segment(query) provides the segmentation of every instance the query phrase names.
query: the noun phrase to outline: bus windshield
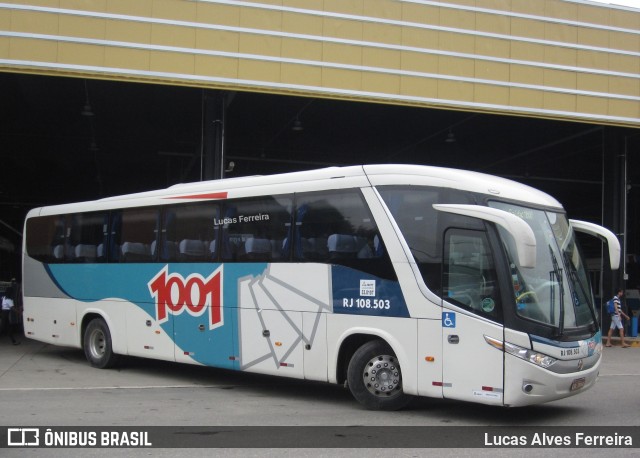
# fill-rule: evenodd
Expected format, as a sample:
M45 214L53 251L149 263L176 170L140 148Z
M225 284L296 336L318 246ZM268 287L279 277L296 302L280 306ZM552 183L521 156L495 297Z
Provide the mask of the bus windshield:
M490 206L504 210L523 218L531 227L535 233L537 247L535 268L523 268L518 263L512 239L504 229L499 229L508 252L515 301L516 313L523 318L556 328L559 336L570 330L582 329L595 325L596 318L593 299L584 263L577 245L574 234L565 215L561 213L538 210L500 202L491 202Z

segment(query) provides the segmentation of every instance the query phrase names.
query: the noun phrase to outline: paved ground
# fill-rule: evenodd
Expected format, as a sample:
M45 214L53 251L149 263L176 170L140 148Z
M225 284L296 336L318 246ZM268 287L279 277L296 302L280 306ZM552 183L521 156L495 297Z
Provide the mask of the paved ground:
M540 428L580 426L598 431L610 425L640 427L640 408L637 382L640 378L640 344L635 340L632 348L605 348L598 384L586 393L544 405L515 409L506 409L444 400L420 399L403 411L389 413L364 411L341 386L133 358L127 358L118 369L99 370L89 367L81 350L58 347L24 339L20 346L12 346L5 336L0 341L0 426L104 426L127 427L159 425L203 426L336 426L345 428L345 435L354 425L396 428L434 426L457 432L466 426L485 427L508 425ZM330 453L322 449L229 449L217 455L234 456L394 456L423 456L426 450L375 448L389 445L372 436L370 449L332 449ZM213 456L217 454L201 449L168 449L138 450L131 453L115 449L88 450L64 452L66 456L148 456ZM538 449L517 454L536 458L566 456L580 457L604 451L577 449L570 450ZM427 454L446 457L463 456L489 456L489 451L480 449L426 449ZM60 450L9 450L0 448L0 456L60 456ZM628 456L629 449L606 449L607 456ZM491 456L512 456L513 451L492 449Z

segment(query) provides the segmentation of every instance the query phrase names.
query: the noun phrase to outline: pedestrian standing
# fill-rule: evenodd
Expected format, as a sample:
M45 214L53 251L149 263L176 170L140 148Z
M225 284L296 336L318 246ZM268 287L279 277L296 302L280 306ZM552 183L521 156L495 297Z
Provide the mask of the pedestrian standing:
M2 321L0 325L1 327L0 334L6 330L8 334L13 345L17 345L21 343L15 339L13 335L13 330L12 315L14 304L13 297L14 293L12 288L8 288L5 292L5 295L2 299L2 313L1 317Z
M614 309L611 315L611 323L610 328L608 332L607 338L606 347L611 347L611 339L614 328L618 328L621 340L622 348L626 348L630 346L625 342L624 335L624 328L622 322L622 316L629 320L629 316L625 314L622 310L621 303L621 299L624 293L620 289L617 294L613 298Z

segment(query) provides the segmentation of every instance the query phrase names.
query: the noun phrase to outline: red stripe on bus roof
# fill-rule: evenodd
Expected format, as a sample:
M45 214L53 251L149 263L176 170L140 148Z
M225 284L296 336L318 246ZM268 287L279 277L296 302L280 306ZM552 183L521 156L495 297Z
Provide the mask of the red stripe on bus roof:
M213 193L198 194L178 196L168 197L168 199L226 199L228 194L227 192L217 192Z

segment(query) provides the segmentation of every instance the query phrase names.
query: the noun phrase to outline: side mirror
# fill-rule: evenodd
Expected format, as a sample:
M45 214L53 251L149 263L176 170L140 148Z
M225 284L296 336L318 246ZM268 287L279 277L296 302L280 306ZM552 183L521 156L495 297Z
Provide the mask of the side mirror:
M575 220L568 220L575 231L584 233L601 238L607 243L609 254L611 270L615 270L619 269L620 263L620 256L621 250L619 240L612 232L605 228L596 224L583 221Z

